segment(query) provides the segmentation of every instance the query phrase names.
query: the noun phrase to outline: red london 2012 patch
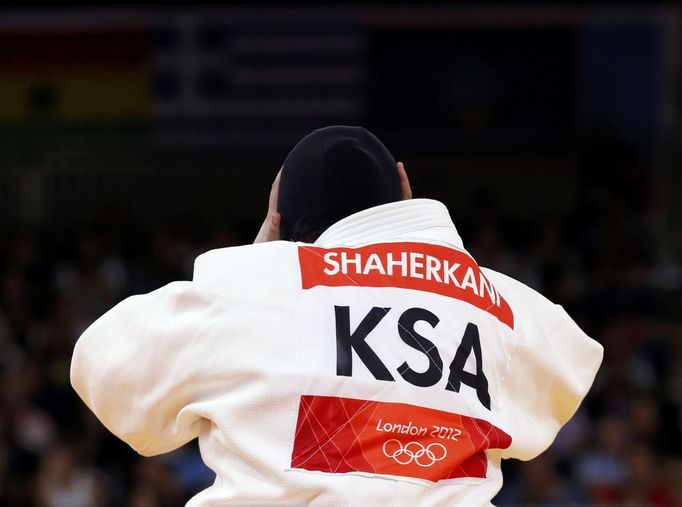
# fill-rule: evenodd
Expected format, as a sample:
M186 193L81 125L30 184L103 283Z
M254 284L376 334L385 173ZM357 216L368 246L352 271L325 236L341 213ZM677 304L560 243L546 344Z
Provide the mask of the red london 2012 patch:
M442 480L466 477L485 478L488 464L485 449L506 449L511 443L511 436L484 420L413 405L327 396L303 395L301 397L291 462L292 468L333 473L361 472L417 478L435 482Z

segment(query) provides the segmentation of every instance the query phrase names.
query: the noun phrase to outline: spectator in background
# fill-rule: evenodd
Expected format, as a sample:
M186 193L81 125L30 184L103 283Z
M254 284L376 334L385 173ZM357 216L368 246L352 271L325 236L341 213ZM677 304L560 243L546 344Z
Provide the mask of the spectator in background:
M589 451L581 457L577 464L577 477L592 502L598 504L612 501L618 497L618 493L626 480L627 472L626 456L630 437L627 424L619 416L609 416L599 420L596 437L596 445Z
M186 499L177 479L163 458L156 458L139 461L136 467L133 489L129 499L129 504L138 504L162 507L180 507L185 504Z
M668 486L670 478L666 476L661 457L657 455L650 446L642 443L635 443L630 448L627 456L628 472L626 480L615 504L625 506L638 506L645 505L655 507L674 507L678 504L675 499L674 491Z
M56 445L49 450L43 460L38 475L37 487L38 503L39 507L99 507L104 505L100 484L97 472L89 467L83 467L76 464L73 449L68 445L63 443Z

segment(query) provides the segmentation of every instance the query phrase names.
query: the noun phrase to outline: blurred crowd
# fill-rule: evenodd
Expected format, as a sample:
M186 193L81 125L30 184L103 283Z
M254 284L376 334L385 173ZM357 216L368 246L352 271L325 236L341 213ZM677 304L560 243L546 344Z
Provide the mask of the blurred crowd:
M516 277L563 305L587 333L605 345L605 359L591 393L548 452L530 463L506 462L505 485L495 503L504 506L551 505L649 506L662 507L682 506L682 376L679 360L682 352L682 332L679 266L669 257L664 218L647 165L633 154L601 143L593 152L586 150L580 198L570 216L529 219L509 218L490 204L466 217L453 217L466 246L480 264ZM184 222L152 227L132 226L121 216L109 216L93 227L66 232L26 231L0 236L0 506L82 507L91 506L171 507L183 505L193 494L211 484L215 476L202 463L195 443L160 458L141 458L102 427L73 392L68 381L71 353L77 337L91 322L124 297L154 289L173 280L191 278L194 258L204 250L248 242L253 231L231 231L223 227Z
M127 295L153 290L173 280L191 278L192 259L201 251L215 246L189 239L177 230L136 231L115 223L58 237L23 233L10 239L2 248L0 293L0 506L84 507L89 506L181 506L195 493L211 484L215 476L203 465L196 444L157 459L142 459L103 428L71 389L69 379L70 358L75 341L82 331L101 314ZM222 247L233 240L216 236Z

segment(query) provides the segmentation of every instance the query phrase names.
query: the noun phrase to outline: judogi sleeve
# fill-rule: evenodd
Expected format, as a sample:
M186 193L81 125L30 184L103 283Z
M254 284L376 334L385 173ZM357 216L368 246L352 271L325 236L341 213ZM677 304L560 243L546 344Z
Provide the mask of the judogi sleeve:
M211 396L211 374L220 367L210 351L211 341L201 338L223 311L216 301L196 289L192 282L174 282L153 292L128 298L103 315L86 330L76 343L71 364L71 381L74 388L87 405L110 431L126 442L141 455L149 456L170 451L189 441L198 435L206 421L202 416L202 401Z
M603 357L603 347L585 334L560 305L554 304L536 291L513 279L490 270L484 271L511 305L514 315L516 340L512 348L509 373L502 386L502 408L506 413L504 418L510 422L512 444L502 456L526 460L534 458L550 446L560 429L573 415L591 387Z

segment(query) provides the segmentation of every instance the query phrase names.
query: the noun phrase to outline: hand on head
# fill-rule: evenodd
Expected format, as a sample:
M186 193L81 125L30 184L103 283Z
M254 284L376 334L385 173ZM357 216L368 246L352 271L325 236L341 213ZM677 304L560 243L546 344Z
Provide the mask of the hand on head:
M282 169L280 169L272 185L269 199L266 217L254 241L256 243L280 240L280 225L281 217L277 209L279 187ZM408 200L412 198L412 193L408 177L403 162L397 162L396 167L398 172L401 188L403 200Z
M282 170L280 169L272 185L269 199L266 217L256 237L254 243L258 243L272 241L280 240L280 223L281 217L277 210L278 196L281 174Z
M408 200L412 198L412 193L408 177L403 163L401 162L397 162L397 169L399 176L403 200Z

